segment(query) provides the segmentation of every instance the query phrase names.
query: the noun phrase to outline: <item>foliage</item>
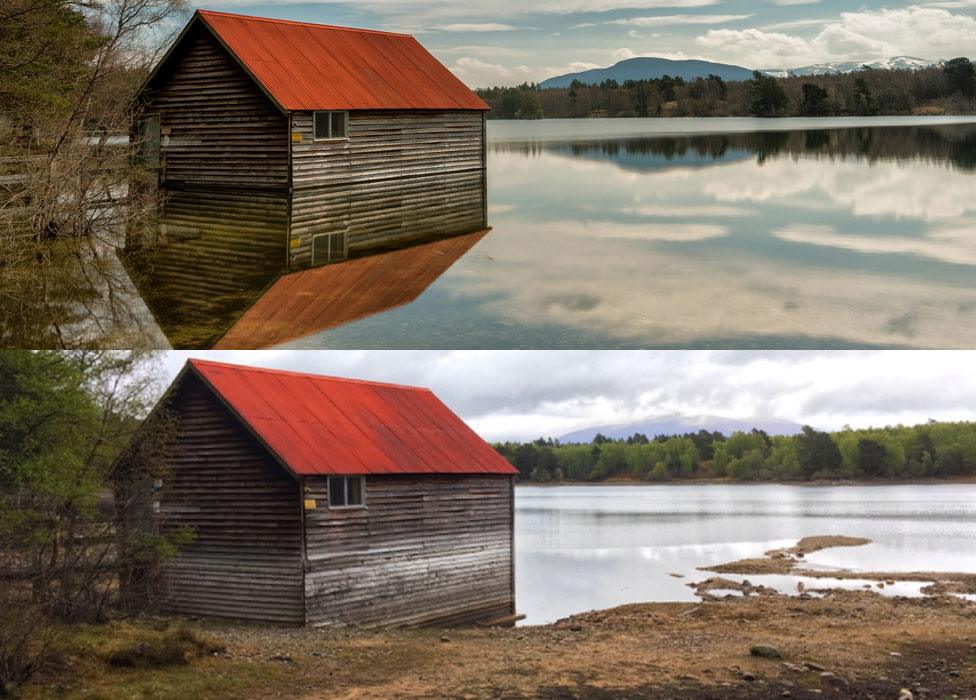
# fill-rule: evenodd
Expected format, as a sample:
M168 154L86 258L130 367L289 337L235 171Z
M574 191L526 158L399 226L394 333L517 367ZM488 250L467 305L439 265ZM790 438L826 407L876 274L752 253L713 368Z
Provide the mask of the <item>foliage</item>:
M748 481L832 479L895 479L976 476L976 423L957 423L931 423L915 427L896 426L826 433L807 426L795 436L770 436L759 430L724 435L705 431L675 436L649 437L638 433L625 439L611 439L598 434L590 444L563 444L547 438L528 443L505 442L494 447L519 470L520 478L527 481L598 481L623 478L660 482L676 479L727 478Z
M758 74L752 80L727 82L716 76L687 81L669 76L651 80L605 81L597 85L587 85L575 80L570 87L541 89L538 85L526 84L515 87L493 87L476 91L492 107L489 118L671 117L760 116L826 116L976 113L976 71L968 58L956 58L939 67L935 66L919 70L863 70L848 74L776 78Z
M829 113L828 94L824 88L812 83L803 83L802 88L802 98L799 110L801 116L816 117L824 116Z
M952 93L960 93L968 97L973 97L976 92L976 69L969 58L962 57L948 61L944 67L948 90Z
M754 117L774 117L781 116L785 113L788 103L788 98L785 91L776 78L767 76L756 70L749 84L751 103L751 112Z
M138 319L119 295L125 281L113 252L127 226L131 231L150 223L156 197L139 185L147 176L135 157L140 143L126 140L139 108L133 98L165 38L158 31L181 8L183 0L108 0L96 3L78 3L67 0L6 0L0 7L0 173L4 182L0 189L0 345L12 347L89 347L93 337L105 337ZM112 338L114 347L131 347L134 343Z
M134 448L119 460L159 392L153 357L133 352L34 352L9 350L0 354L0 581L0 630L0 685L19 682L32 670L38 650L32 639L31 628L52 622L103 621L112 610L136 610L148 604L155 566L189 538L182 530L171 536L160 534L150 506L152 479L163 471L163 446L173 424L164 413L156 413Z

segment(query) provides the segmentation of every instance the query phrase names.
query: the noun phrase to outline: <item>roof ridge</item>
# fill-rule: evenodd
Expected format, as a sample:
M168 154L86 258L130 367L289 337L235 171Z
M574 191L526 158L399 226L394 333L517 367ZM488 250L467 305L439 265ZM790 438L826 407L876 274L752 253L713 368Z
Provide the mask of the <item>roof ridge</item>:
M406 33L381 30L351 27L339 25L334 25L264 17L243 14L200 9L195 12L203 16L213 15L280 24L284 24L316 28L320 28L394 36L415 39L413 35Z
M277 374L350 383L394 388L432 393L431 389L419 386L360 379L300 371L261 367L197 358L188 358L187 362L192 365L213 365L240 370Z

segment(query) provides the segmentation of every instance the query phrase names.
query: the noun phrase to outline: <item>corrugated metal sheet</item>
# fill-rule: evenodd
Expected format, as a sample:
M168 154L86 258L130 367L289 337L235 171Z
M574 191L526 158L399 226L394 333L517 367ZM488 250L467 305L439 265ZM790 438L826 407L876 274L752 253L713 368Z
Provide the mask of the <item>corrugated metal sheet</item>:
M198 10L197 14L283 109L290 111L315 110L420 109L461 110L487 110L488 106L410 35L304 23Z
M224 400L278 458L298 475L431 474L517 474L516 470L451 411L428 389L258 368L193 359L188 364Z

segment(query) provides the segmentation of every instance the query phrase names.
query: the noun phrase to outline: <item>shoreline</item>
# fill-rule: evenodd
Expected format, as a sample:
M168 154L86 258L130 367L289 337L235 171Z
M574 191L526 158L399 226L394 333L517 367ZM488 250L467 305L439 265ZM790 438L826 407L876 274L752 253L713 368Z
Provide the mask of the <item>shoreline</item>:
M699 603L647 602L579 613L549 624L499 628L473 626L449 629L279 627L229 621L150 617L122 623L66 629L74 638L58 651L59 670L41 674L23 690L23 697L205 697L400 698L674 698L678 699L787 698L935 698L976 696L976 603L937 589L921 597L886 597L874 590L825 589L790 596L762 586L718 578L699 583ZM181 632L209 651L183 663L145 667L110 663L122 640L137 648L192 624L191 632ZM832 547L858 547L870 542L863 538L830 535L803 538L790 547L767 551L765 561L792 569L808 554ZM740 595L717 595L732 588Z
M230 697L373 698L625 698L730 699L898 698L906 688L914 700L976 695L976 604L942 595L926 599L888 598L869 591L835 591L820 597L797 598L777 594L707 599L699 603L643 603L578 614L552 624L512 628L402 629L317 629L266 627L213 621L193 622L195 633L212 642L217 650L186 665L146 668L121 668L105 663L104 651L112 641L90 639L96 633L111 634L111 629L86 632L90 641L62 654L63 672L39 677L21 691L24 698ZM132 623L149 630L171 622L149 619Z

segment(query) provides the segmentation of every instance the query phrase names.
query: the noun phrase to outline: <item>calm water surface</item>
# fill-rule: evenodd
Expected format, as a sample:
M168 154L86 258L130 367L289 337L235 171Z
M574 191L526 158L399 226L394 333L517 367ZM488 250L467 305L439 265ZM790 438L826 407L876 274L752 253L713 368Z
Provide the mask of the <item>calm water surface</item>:
M725 347L976 347L976 125L965 119L898 118L807 120L699 119L649 120L563 120L489 123L488 195L491 232L411 304L293 342L296 347L510 348Z
M686 583L709 576L695 568L760 555L768 549L794 544L800 537L831 534L868 537L873 543L863 547L830 549L808 556L808 566L873 571L976 571L976 484L880 486L802 487L771 485L590 486L520 487L516 488L516 579L518 611L527 615L527 625L553 621L578 612L643 601L688 601L696 598ZM750 581L789 589L796 586L796 578L749 576ZM917 594L918 585L908 583L892 589L895 593ZM824 585L824 581L805 581L810 586Z

